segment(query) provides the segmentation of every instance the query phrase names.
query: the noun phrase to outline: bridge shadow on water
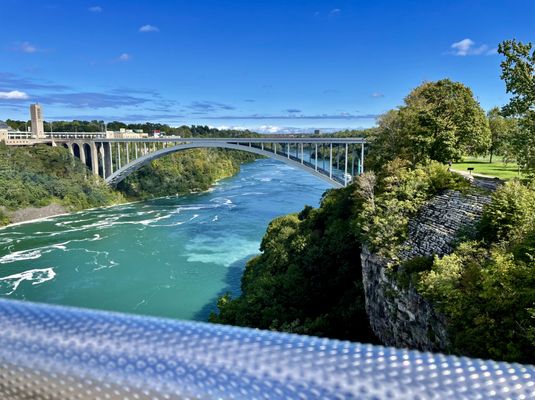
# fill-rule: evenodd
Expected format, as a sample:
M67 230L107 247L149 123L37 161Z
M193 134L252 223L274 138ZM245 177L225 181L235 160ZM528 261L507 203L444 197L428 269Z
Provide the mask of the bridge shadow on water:
M241 292L240 286L241 284L241 278L245 269L246 263L259 253L254 253L233 263L227 267L227 271L224 279L225 287L218 292L214 297L197 312L194 315L192 319L196 321L204 322L208 322L208 318L211 312L217 312L217 302L220 297L229 292L233 298L237 297Z

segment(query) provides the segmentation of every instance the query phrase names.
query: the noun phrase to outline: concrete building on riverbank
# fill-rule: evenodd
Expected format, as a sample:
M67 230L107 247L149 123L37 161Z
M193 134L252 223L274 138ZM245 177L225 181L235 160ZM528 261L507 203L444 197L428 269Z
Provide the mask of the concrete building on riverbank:
M10 129L10 128L4 121L0 121L0 142L7 142L8 138L8 132Z

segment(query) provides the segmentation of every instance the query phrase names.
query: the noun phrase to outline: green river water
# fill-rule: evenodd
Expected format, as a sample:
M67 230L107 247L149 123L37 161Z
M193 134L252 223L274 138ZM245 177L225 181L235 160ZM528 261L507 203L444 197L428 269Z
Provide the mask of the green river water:
M224 292L239 293L241 275L247 259L259 252L260 242L270 220L277 216L301 210L305 204L317 206L322 194L328 186L317 178L273 160L262 159L243 165L239 175L221 181L208 192L91 210L10 227L0 230L0 296L17 299L192 320L206 320L210 312L215 309L217 298Z

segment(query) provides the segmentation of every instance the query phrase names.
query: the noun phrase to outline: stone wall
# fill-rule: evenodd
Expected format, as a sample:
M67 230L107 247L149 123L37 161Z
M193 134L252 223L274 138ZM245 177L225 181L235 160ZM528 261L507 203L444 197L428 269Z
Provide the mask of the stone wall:
M366 297L366 309L373 331L384 344L399 347L407 347L430 351L448 350L449 345L445 318L434 310L432 306L411 286L405 287L398 283L397 274L404 272L400 269L387 265L389 261L370 253L367 248L363 248L361 255L364 288ZM408 240L404 243L403 248L399 255L401 262L416 257L430 257L450 253L458 236L462 231L473 229L475 224L481 217L483 206L491 200L489 195L472 194L466 195L456 191L449 190L434 198L420 210L417 216L409 222Z
M449 344L446 331L444 318L435 312L429 303L412 288L403 288L398 285L395 276L391 273L386 260L370 253L367 248L363 248L361 255L364 288L365 292L366 309L372 330L385 346L406 347L429 351L435 351L447 349Z
M416 218L412 219L408 225L409 234L408 239L403 245L399 256L401 260L407 260L414 257L421 256L444 255L452 252L455 239L460 231L473 229L474 223L481 218L483 206L490 201L490 196L481 194L468 194L464 195L457 191L449 190L435 197L421 209Z

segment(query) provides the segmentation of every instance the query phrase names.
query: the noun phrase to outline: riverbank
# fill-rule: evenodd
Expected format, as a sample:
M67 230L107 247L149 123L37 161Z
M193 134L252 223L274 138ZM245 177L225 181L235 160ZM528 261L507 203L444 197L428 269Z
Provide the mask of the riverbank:
M181 195L208 190L218 180L230 177L239 172L241 163L252 161L256 158L236 152L220 150L194 150L156 160L128 178L115 189L108 186L100 177L89 174L86 167L76 158L72 158L67 150L59 147L39 146L24 148L10 147L0 144L0 226L9 226L78 211L176 195Z
M5 226L10 226L39 220L55 216L64 215L69 213L67 209L62 205L53 203L43 207L28 207L16 210L11 212L5 210L4 212L7 216L11 222Z
M11 222L4 225L0 225L0 230L10 227L25 224L43 221L56 217L75 214L80 212L111 208L118 206L123 206L155 200L169 199L173 197L183 196L213 192L215 186L221 181L232 176L216 179L210 188L201 191L193 189L188 192L180 193L152 198L139 199L137 198L128 198L123 202L119 202L105 206L88 208L80 210L70 211L60 204L52 204L42 207L28 207L10 212L0 207L0 210L9 218Z

